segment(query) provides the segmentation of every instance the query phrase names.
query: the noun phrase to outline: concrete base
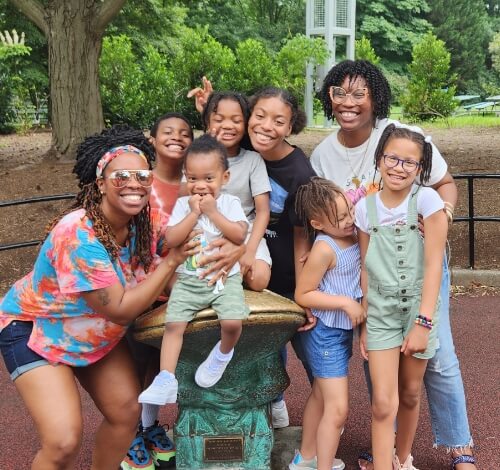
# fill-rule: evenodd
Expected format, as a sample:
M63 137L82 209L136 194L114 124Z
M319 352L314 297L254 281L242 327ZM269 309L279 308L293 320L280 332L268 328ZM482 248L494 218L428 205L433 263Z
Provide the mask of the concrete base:
M500 287L500 271L496 270L483 270L463 269L451 268L451 285L468 286L471 284L475 284L494 287Z

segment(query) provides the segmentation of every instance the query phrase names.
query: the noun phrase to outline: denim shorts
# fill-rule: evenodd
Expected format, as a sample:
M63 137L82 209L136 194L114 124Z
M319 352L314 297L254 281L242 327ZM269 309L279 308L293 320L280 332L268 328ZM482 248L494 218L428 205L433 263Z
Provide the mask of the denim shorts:
M302 340L307 360L314 377L323 378L340 378L347 377L349 360L352 356L353 330L346 330L327 326L318 318L316 326L312 329L303 333Z
M0 350L3 356L6 367L13 381L22 374L38 367L49 364L48 361L30 349L27 344L29 340L33 327L33 322L20 321L14 320L0 332Z

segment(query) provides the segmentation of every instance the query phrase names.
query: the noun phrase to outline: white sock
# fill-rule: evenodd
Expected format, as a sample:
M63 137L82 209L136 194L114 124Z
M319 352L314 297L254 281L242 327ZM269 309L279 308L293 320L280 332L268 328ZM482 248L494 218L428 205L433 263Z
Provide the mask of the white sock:
M234 348L230 351L227 353L222 353L220 349L220 342L219 342L215 351L215 355L214 355L216 360L222 362L228 362L232 359L234 352Z
M142 410L141 419L143 428L146 429L153 426L158 417L159 405L143 403L142 406Z

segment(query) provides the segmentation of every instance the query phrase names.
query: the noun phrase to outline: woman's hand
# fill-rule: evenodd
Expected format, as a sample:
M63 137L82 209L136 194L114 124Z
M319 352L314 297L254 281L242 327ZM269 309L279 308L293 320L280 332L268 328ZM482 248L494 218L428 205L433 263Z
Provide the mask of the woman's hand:
M213 88L211 83L204 75L202 78L202 87L197 87L193 89L188 92L187 97L190 98L195 97L195 106L198 112L201 114L210 96L213 92Z
M199 232L194 231L190 233L189 237L186 242L178 247L172 248L170 249L166 258L165 257L166 261L176 265L177 266L183 263L189 256L196 255L200 250L200 239L195 237Z
M410 356L416 353L421 353L425 352L428 344L430 329L419 325L414 324L408 335L404 338L403 343L401 348L401 352L406 356Z
M204 271L200 277L202 279L212 274L213 276L208 283L208 285L214 285L219 278L224 282L228 274L232 268L245 252L246 248L246 245L236 245L224 238L221 238L214 241L208 245L207 250L209 253L211 249L220 248L217 252L207 256L203 256L199 261L199 266L204 266L209 265L209 267Z
M249 274L252 281L255 271L256 261L255 252L251 252L251 251L247 249L246 253L241 257L239 261L240 265L240 271L242 276Z

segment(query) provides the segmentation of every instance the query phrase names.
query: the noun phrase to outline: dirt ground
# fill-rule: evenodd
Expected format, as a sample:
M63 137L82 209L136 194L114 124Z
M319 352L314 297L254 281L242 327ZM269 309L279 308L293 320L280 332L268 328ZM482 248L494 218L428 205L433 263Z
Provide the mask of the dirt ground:
M50 146L51 133L38 133L25 136L0 136L0 201L10 201L30 197L73 192L77 189L71 163L63 163L42 159ZM465 173L480 173L485 174L500 173L500 128L469 128L432 130L433 140L447 161L452 174ZM0 208L0 244L37 239L43 236L45 225L67 205L68 201L51 202ZM476 247L475 252L476 262L475 267L479 269L498 269L500 257L499 236L499 224L492 222L477 222L475 230ZM36 253L36 248L26 248L0 252L0 296L12 282L30 270ZM474 209L477 216L500 216L500 180L477 180L474 184ZM450 234L451 266L468 268L468 230L467 223L454 223ZM328 134L326 130L309 130L291 140L302 148L309 155L315 146ZM465 181L456 181L459 188L459 202L455 216L467 216L467 189Z

